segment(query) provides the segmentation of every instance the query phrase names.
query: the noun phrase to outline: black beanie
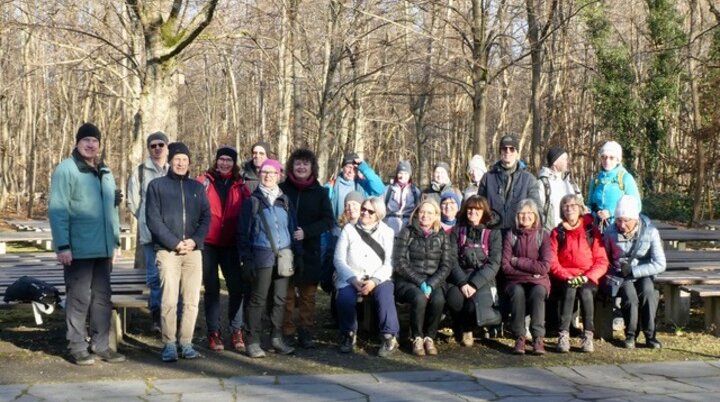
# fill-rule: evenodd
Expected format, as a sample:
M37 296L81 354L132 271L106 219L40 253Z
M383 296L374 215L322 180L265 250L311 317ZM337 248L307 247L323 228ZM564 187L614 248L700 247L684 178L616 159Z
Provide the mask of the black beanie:
M218 160L220 156L226 156L230 157L233 161L234 164L237 164L237 156L238 156L237 152L233 147L227 146L223 146L216 151L216 161Z
M96 126L91 123L85 123L81 125L76 134L76 144L82 139L88 137L93 137L100 141L101 139L101 132Z
M553 147L548 151L546 156L547 164L548 167L552 167L555 161L561 157L566 151L561 147Z
M357 153L351 152L346 154L345 154L342 162L341 167L343 167L348 164L354 164L356 159L359 159L359 155Z
M158 131L153 133L148 136L146 142L146 146L149 147L153 140L154 141L159 140L163 142L167 145L169 142L168 138L165 133L162 132L162 131Z
M191 155L188 147L183 143L179 142L175 142L168 145L168 161L171 161L175 155L179 154L183 154L187 155L188 159L191 159Z
M258 146L262 147L265 151L268 158L270 158L271 153L270 145L266 142L262 141L258 141L251 146L251 154L253 150L253 149Z

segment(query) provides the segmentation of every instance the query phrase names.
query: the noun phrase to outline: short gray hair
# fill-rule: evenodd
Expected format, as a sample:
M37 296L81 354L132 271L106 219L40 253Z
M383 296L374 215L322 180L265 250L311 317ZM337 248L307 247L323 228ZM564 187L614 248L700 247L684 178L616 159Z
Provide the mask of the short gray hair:
M567 194L561 198L559 205L560 211L560 216L562 220L566 219L565 215L563 211L563 206L568 203L572 201L579 203L581 209L582 207L583 200L582 197L576 194ZM582 216L582 208L579 214Z
M376 215L377 215L378 221L382 221L386 215L386 207L383 199L379 197L375 196L374 197L370 197L364 201L361 205L365 203L370 203L374 210Z
M516 228L520 228L520 222L518 217L518 213L523 209L527 207L531 209L531 211L535 216L535 222L534 224L536 227L542 225L538 207L536 202L533 199L528 198L520 200L517 204L515 220Z

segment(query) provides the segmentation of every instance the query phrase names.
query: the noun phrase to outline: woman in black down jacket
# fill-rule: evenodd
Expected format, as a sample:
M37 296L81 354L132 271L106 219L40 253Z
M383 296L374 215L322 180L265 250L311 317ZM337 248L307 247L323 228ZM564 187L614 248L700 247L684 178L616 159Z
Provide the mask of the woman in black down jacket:
M410 224L402 230L396 240L393 255L396 300L401 303L409 303L411 307L410 321L413 344L413 354L420 356L438 354L434 342L445 303L444 285L456 255L456 246L441 228L440 221L440 207L434 199L424 199L413 212Z

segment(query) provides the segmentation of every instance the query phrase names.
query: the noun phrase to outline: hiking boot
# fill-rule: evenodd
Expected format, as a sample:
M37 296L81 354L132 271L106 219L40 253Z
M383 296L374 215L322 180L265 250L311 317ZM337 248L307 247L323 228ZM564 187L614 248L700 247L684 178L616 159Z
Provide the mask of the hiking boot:
M661 349L662 347L662 345L655 337L646 339L646 347L653 349Z
M544 355L546 352L544 344L544 338L540 336L538 336L533 339L533 353L536 355Z
M162 333L161 318L160 309L155 309L157 310L152 310L151 315L151 321L152 319L151 327L151 331L159 334Z
M467 347L472 347L474 344L474 338L472 330L467 332L463 332L461 341L461 345Z
M519 336L516 340L512 353L517 355L521 355L525 354L526 350L526 340L525 336Z
M425 337L424 340L424 348L426 352L426 354L432 356L436 356L438 353L438 351L434 344L434 340L429 337Z
M194 349L192 344L184 344L186 345L181 345L181 354L182 358L187 359L195 359L201 357L200 353L198 352Z
M271 338L271 345L277 354L288 355L294 353L294 348L287 345L281 336Z
M300 328L298 332L298 345L305 349L314 349L315 347L314 338L312 334L308 331L302 328Z
M393 353L399 348L399 344L395 336L391 334L383 334L383 341L381 346L378 352L378 357L388 357Z
M231 333L231 341L233 346L236 351L241 352L245 350L245 343L243 333L241 329L238 329L232 328Z
M623 347L627 349L634 349L636 346L636 341L634 336L627 336L623 343Z
M425 350L424 345L423 338L419 337L415 337L412 344L412 350L414 355L419 356L425 356Z
M561 353L567 353L570 351L570 347L569 332L567 331L560 331L558 336L557 351Z
M251 344L247 344L245 352L249 358L265 358L266 356L265 352L264 352L259 343L253 343Z
M355 333L351 331L344 334L343 335L340 343L339 350L342 353L352 353L356 342L356 337Z
M166 343L161 353L161 357L164 362L177 362L178 358L177 346L173 343Z
M86 366L93 365L95 362L94 358L90 354L87 350L83 350L75 352L71 352L71 358L73 362L77 365L82 366Z
M118 363L126 361L126 357L119 353L113 351L109 349L101 352L94 352L103 361L110 363Z
M584 333L583 337L581 341L581 351L585 353L590 353L594 352L594 348L593 339L594 336L592 331L584 331Z
M224 349L224 345L221 336L220 331L210 331L208 334L208 339L209 349L213 351L223 351Z

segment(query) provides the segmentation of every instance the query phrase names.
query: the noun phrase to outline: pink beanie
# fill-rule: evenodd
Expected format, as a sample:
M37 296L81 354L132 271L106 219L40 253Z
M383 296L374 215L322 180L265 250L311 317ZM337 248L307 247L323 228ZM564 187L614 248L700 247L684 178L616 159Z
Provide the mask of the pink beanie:
M267 159L261 164L260 168L260 172L266 166L270 166L274 168L279 173L283 172L283 170L282 166L277 160L271 159Z

